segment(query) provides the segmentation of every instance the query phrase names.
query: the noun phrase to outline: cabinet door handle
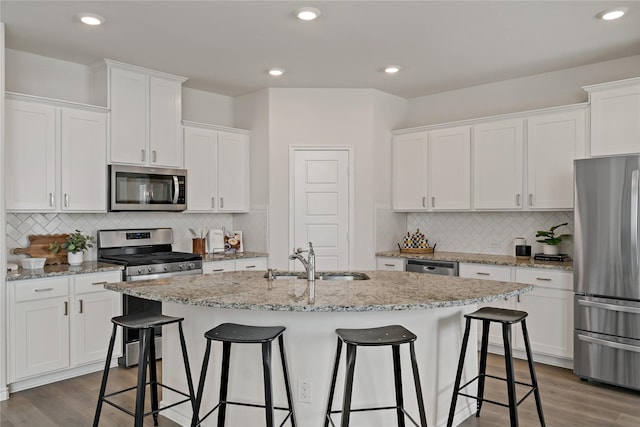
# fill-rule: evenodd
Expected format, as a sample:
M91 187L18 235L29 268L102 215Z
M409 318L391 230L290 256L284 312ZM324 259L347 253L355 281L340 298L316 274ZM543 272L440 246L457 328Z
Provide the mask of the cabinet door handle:
M141 161L144 162L145 160L145 151L143 148L141 151Z
M533 195L531 192L529 195L529 205L532 206L533 206Z
M51 207L55 207L54 204L54 193L49 193L49 203Z
M422 207L425 208L426 208L426 197L422 197Z
M488 276L490 276L490 273L484 272L476 272L477 275Z
M156 150L152 150L152 162L157 162L157 157Z
M79 301L79 313L82 314L83 312L83 301L81 298Z
M224 208L224 200L222 196L220 199L220 207L221 209Z
M64 195L64 203L65 207L69 207L69 195L70 194L66 193Z
M520 303L520 295L517 295L517 303Z
M536 277L536 280L541 281L545 281L549 282L553 279L549 278L546 278Z
M64 316L67 316L68 314L68 302L66 301L64 301Z
M522 196L518 193L517 195L516 193L516 206L519 207L520 205L520 196Z
M50 287L51 288L40 288L33 290L36 292L46 292L51 291L54 289Z
M94 282L90 285L95 286L102 286L107 284L106 280L101 282Z
M435 196L432 196L431 201L432 208L435 208Z
M215 197L212 197L211 200L211 208L215 208Z

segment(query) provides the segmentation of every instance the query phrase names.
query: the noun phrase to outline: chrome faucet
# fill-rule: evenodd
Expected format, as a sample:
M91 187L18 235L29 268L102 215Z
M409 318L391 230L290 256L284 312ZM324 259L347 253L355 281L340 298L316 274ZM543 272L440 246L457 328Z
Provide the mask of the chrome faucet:
M294 249L294 253L289 256L289 260L294 260L298 259L302 264L306 270L307 280L309 291L309 303L314 303L315 299L315 253L313 247L312 242L309 242L309 249L305 250L301 248ZM308 259L305 259L301 253L308 252Z

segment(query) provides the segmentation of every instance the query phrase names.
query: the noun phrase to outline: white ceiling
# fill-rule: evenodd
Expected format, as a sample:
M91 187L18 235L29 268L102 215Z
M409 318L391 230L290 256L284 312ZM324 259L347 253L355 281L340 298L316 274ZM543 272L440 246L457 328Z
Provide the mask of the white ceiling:
M6 27L6 47L88 65L106 58L188 77L185 86L230 96L237 96L268 87L340 88L371 88L408 98L640 54L640 1L233 1L24 1L2 0L0 12ZM628 6L629 14L617 21L606 22L595 19L596 13L614 6ZM293 11L300 6L315 6L323 12L314 22L302 22L293 17ZM106 18L106 24L100 27L87 27L74 18L78 12L94 12ZM393 77L379 71L387 64L400 64L404 69ZM268 77L266 70L273 66L285 68L287 73L279 78Z

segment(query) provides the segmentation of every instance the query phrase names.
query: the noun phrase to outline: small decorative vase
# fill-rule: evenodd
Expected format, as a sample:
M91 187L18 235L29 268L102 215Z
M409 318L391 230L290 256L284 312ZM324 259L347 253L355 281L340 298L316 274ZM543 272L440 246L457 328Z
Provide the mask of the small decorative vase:
M76 253L69 252L67 253L68 259L68 263L71 265L78 265L82 264L83 260L83 252L81 251L79 252L74 252Z
M553 245L543 244L543 254L548 255L558 255L559 253L559 249L558 245Z

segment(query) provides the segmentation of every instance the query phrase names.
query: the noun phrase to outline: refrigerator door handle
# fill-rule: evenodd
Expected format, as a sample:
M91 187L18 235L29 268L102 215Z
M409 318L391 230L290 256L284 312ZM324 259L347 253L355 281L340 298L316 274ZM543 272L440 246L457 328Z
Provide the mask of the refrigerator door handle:
M639 260L638 243L638 219L639 221L638 211L640 175L640 170L633 170L631 176L631 213L630 217L631 225L630 223L631 237L631 263L632 271L638 271ZM640 289L640 283L638 283L639 291Z
M607 347L628 351L640 353L640 347L627 344L624 344L606 340L585 335L579 334L576 336L581 340L590 343L601 345Z
M640 308L610 304L580 299L578 301L579 305L587 307L599 308L613 311L629 313L636 314L640 314Z

